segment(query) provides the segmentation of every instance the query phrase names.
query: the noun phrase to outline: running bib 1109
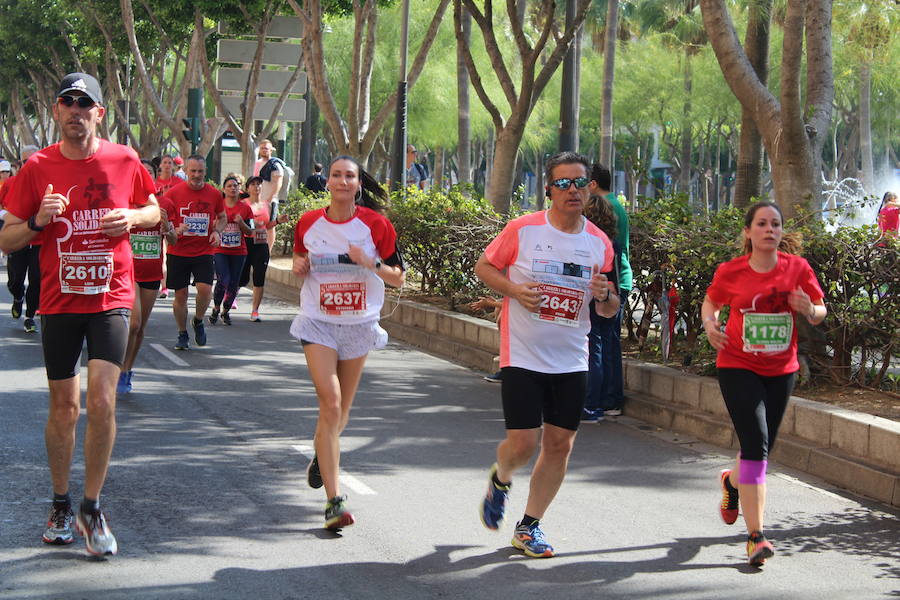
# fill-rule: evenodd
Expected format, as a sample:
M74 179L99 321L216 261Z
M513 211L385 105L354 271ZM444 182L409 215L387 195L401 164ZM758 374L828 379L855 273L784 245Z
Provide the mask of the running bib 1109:
M187 226L187 230L183 235L190 236L203 236L208 235L209 223L209 216L204 214L205 215L193 215L184 217L184 222Z
M159 232L152 232L150 233L130 233L130 242L134 259L145 260L159 259L161 255L161 242Z
M547 321L566 326L573 327L579 326L578 318L580 310L584 300L584 291L556 285L546 284L540 284L541 301L538 313L531 313L532 318L536 320Z
M792 337L793 321L791 313L744 313L743 318L743 351L766 353L783 352L789 348Z
M61 293L92 295L109 292L113 269L113 252L75 253L60 252L60 279Z
M320 283L320 311L329 315L343 315L347 316L364 314L366 309L366 288L364 282L346 282L342 283Z

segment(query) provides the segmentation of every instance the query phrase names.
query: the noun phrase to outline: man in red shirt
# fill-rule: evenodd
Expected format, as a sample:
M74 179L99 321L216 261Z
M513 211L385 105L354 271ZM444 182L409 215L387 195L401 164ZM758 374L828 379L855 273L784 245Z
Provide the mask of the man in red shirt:
M153 182L134 151L97 137L97 128L105 113L100 85L91 75L73 72L62 79L52 111L60 132L60 142L36 153L22 168L7 203L9 213L0 236L0 248L9 252L29 244L41 231L41 332L49 389L49 412L45 435L54 499L43 541L50 544L72 543L72 520L85 538L88 551L95 555L115 554L118 547L98 503L115 439L115 388L127 344L129 315L134 296L132 252L128 232L133 227L152 227L160 218ZM85 464L84 498L76 516L72 511L68 491L80 402L79 358L85 338L89 351L86 405L88 417L84 446Z
M180 350L186 350L190 347L187 329L187 314L188 288L192 275L196 284L195 313L192 323L197 346L205 346L207 339L203 322L212 297L212 286L214 275L214 253L221 241L221 234L226 225L227 217L222 193L210 184L205 183L206 167L205 157L193 155L187 159L187 182L170 189L165 196L172 202L173 213L169 217L178 238L176 243L168 246L166 286L175 291L173 310L178 330L178 337L174 348Z

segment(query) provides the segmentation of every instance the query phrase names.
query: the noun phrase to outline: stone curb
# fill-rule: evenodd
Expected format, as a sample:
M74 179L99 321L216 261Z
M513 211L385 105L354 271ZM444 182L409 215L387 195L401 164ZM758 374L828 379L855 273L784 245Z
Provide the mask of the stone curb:
M891 420L792 396L771 458L784 465L819 477L833 484L900 508L900 423ZM625 414L663 428L683 433L722 447L737 449L737 440L715 379L691 375L660 365L624 359L625 383L628 399L623 410ZM390 336L457 363L486 372L495 372L500 334L495 325L489 321L401 299L387 298L380 322ZM285 301L297 302L300 284L289 269L270 263L267 276L267 292Z

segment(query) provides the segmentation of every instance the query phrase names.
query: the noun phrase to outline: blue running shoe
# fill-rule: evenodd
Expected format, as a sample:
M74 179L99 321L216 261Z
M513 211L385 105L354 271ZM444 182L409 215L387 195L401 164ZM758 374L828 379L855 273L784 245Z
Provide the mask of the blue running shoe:
M502 487L494 483L494 477L497 471L497 463L491 466L488 489L486 494L482 501L481 512L481 518L485 527L492 530L497 530L504 520L506 506L508 502L508 497L511 484Z
M130 393L132 390L132 384L131 382L133 371L121 371L120 374L116 390L117 394L121 394Z
M175 344L174 349L179 350L189 350L189 337L187 331L180 331L177 340Z
M542 531L537 521L530 525L517 524L511 543L516 548L523 551L527 556L535 558L548 558L554 556L554 552L553 548L546 540Z
M581 423L598 423L604 420L603 414L603 410L593 410L585 408L582 412L581 419Z
M192 324L194 331L194 337L195 341L198 346L205 346L207 342L207 336L205 332L205 328L202 320L194 319Z

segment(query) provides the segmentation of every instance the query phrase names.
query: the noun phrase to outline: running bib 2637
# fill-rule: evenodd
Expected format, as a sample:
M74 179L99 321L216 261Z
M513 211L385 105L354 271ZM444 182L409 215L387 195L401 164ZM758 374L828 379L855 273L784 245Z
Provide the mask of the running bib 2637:
M366 288L364 282L346 282L342 283L320 283L320 311L329 315L343 315L347 316L364 314L366 309Z
M60 252L60 269L59 276L62 293L92 295L109 292L113 269L113 252L96 252L76 253Z
M792 336L793 320L790 312L782 313L744 313L743 318L743 351L767 353L782 352L789 348Z

